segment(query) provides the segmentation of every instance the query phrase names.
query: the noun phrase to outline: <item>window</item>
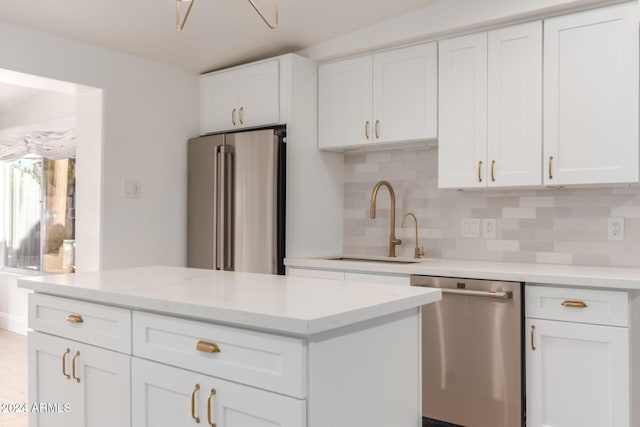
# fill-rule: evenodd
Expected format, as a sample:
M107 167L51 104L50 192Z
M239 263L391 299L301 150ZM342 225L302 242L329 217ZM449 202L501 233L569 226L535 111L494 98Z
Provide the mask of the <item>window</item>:
M75 266L75 158L58 160L48 159L38 155L30 154L18 160L4 163L4 259L5 267L57 273L74 272Z

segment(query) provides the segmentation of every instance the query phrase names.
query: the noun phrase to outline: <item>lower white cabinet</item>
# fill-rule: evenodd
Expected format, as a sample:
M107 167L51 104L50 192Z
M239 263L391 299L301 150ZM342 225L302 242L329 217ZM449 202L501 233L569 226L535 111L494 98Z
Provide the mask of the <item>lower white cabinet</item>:
M355 272L339 270L313 269L307 268L289 267L287 270L287 275L290 276L327 279L336 280L345 280L355 282L361 282L410 286L410 276L394 274L369 272Z
M613 317L610 322L603 319L601 307L614 306L627 296L625 291L605 291L533 286L526 290L526 372L527 394L527 427L628 427L632 425L630 421L630 353L629 328L625 326L614 326L606 323L616 323Z
M212 377L202 374L134 357L132 364L132 399L133 407L132 420L134 426L172 427L196 424L221 427L306 427L306 400L297 399Z
M30 414L29 423L30 427L76 427L99 427L130 426L130 356L63 338L37 332L29 332L29 372Z

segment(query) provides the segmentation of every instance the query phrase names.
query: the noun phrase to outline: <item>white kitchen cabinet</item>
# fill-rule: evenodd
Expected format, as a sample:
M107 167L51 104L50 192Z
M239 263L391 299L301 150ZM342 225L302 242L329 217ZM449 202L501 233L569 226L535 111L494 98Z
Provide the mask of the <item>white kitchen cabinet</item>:
M295 267L287 267L287 275L290 276L327 279L336 280L345 280L353 282L361 282L410 286L410 276L408 275L354 271L323 269L315 269Z
M441 41L439 45L440 60L439 65L439 164L438 184L440 188L473 188L541 185L542 109L542 23L537 21L495 30Z
M433 42L320 65L319 72L319 148L324 149L336 149L380 143L405 142L437 138L437 47Z
M489 187L524 186L541 185L542 119L542 22L537 21L530 23L508 27L488 32L488 124L487 167L489 172L485 181Z
M279 59L273 59L228 70L202 75L200 79L200 135L223 131L279 124L280 118Z
M220 427L306 427L306 400L293 398L204 375L184 369L173 367L134 357L132 365L133 377L132 385L133 425L140 426L169 427L194 424L213 425Z
M482 33L439 41L439 111L438 166L438 188L486 187L487 122L487 33Z
M31 427L63 426L68 427L106 427L130 425L130 356L63 338L37 332L29 332L29 381L30 405L54 404L54 410L31 411L29 422Z
M637 182L639 177L639 85L638 5L636 1L553 18L545 21L544 38L544 185L554 185Z
M626 300L626 292L589 290L535 286L526 286L526 349L527 425L533 427L630 427L630 358L628 317L617 315L613 310ZM620 323L621 318L626 326L611 326Z

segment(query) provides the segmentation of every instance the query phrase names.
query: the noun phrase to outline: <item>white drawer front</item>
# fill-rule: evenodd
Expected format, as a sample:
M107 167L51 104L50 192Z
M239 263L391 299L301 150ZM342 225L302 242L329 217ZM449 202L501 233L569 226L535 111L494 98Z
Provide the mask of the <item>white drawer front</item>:
M208 323L188 320L141 312L133 312L133 355L140 357L161 362L182 368L281 393L298 398L306 398L306 343L301 339L281 336ZM211 353L197 350L196 346L200 341L217 344L220 352Z
M48 333L120 352L131 354L131 314L130 310L35 293L31 293L29 297L29 327L34 330ZM75 318L76 322L72 322Z
M410 286L410 276L405 276L391 275L379 274L361 273L345 272L345 280L348 281L363 282L385 284L397 285Z
M527 285L525 293L525 317L616 326L627 327L629 323L628 314L628 295L626 291L601 290Z

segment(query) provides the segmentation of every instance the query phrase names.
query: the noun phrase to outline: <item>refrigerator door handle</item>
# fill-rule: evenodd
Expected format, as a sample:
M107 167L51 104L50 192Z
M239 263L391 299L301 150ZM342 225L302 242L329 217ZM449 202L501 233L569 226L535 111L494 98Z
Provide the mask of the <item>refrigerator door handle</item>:
M216 181L214 186L215 190L215 205L214 209L215 213L215 236L214 240L215 250L215 270L224 270L224 233L223 235L224 230L223 226L224 222L224 195L220 192L224 187L224 165L223 158L224 146L218 146L216 149L215 169L214 174Z
M232 148L227 149L225 146L224 165L225 163L224 187L223 191L225 202L225 224L224 255L225 259L224 270L235 271L234 255L235 251L234 245L235 243L235 224L234 222L235 214L234 210L235 206L234 200L235 194L234 190L235 186L234 177L234 157Z

